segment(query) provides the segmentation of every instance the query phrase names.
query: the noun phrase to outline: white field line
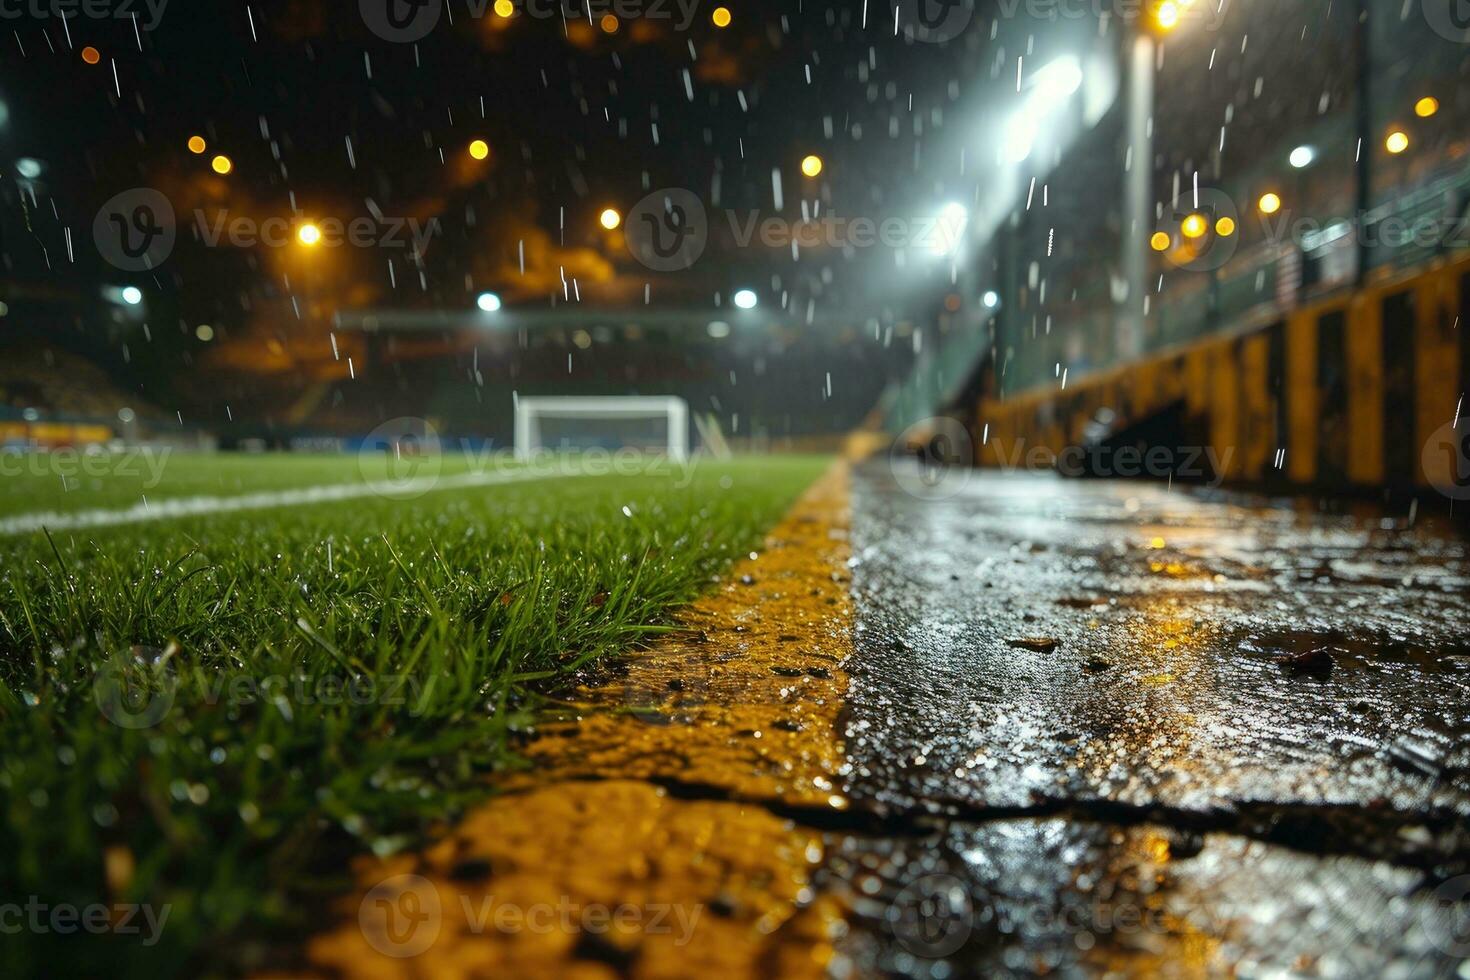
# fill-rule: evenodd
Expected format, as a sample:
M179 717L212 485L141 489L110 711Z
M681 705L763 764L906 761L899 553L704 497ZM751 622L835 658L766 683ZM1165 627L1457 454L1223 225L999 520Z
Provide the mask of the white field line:
M372 497L406 501L430 492L550 478L554 475L533 469L522 471L460 474L446 477L425 477L406 481L332 484L226 496L197 496L165 499L150 503L145 500L125 509L95 509L65 513L53 511L18 515L0 520L0 536L23 534L41 530L56 531L104 527L175 519L183 517L315 504ZM555 476L572 476L581 474L566 473Z

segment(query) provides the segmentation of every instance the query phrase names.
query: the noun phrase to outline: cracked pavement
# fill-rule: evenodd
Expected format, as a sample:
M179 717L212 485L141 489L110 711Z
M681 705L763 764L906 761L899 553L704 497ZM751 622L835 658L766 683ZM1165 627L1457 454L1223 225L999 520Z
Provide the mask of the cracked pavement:
M1470 568L1465 541L1440 527L1370 512L1325 514L1296 503L1176 487L968 471L932 485L908 462L872 461L853 476L854 653L843 727L852 810L880 814L903 833L845 836L831 848L828 875L853 897L856 926L848 951L859 970L913 976L1079 975L1429 977L1470 975L1470 917L1462 900L1470 889L1470 640Z

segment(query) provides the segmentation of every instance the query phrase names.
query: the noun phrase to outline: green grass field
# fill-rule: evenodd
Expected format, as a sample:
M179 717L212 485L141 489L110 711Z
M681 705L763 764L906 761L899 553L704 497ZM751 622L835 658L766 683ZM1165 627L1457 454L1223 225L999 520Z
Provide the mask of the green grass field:
M701 462L688 473L551 478L429 492L406 501L371 495L319 504L0 536L0 895L45 906L144 903L168 916L160 929L102 939L54 928L5 936L12 975L82 971L194 973L222 961L249 970L251 956L305 926L303 908L348 886L345 857L355 851L394 852L486 793L485 773L517 764L513 742L564 675L648 640L738 554L748 551L825 464L815 457ZM69 476L49 471L5 475L0 518L135 506L144 493L150 501L363 482L356 457L173 457L158 474ZM472 464L446 457L443 474L464 474Z

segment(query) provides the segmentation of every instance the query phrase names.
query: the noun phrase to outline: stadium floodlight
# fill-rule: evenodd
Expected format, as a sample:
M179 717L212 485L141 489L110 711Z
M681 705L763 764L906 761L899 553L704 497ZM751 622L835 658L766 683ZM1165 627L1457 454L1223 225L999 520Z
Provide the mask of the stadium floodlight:
M138 287L132 286L127 286L122 291L121 295L124 302L129 305L136 306L142 303L143 299L143 293Z
M585 420L603 423L663 419L666 423L665 445L669 458L676 461L687 460L689 452L689 406L684 399L673 396L595 396L527 397L516 398L514 425L514 452L517 459L525 461L542 448L542 419Z
M1000 298L997 292L993 290L988 290L983 294L982 301L986 309L994 309L999 306Z
M1289 159L1291 166L1296 169L1303 169L1311 165L1316 159L1316 150L1310 145L1301 145L1292 150Z
M747 289L740 289L734 293L733 300L735 306L741 309L746 310L754 309L758 304L758 296L753 290Z
M1077 58L1069 55L1059 58L1045 66L1033 76L1032 85L1044 107L1049 108L1063 103L1080 89L1084 81L1084 74Z
M489 313L493 313L499 311L502 306L502 302L499 296L492 292L483 292L477 298L476 302L479 309L484 312Z

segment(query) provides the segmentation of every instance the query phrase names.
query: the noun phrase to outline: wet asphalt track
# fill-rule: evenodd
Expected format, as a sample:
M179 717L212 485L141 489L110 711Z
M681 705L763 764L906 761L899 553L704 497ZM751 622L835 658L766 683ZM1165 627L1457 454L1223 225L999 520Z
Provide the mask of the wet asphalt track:
M851 945L860 967L913 976L1083 975L1454 976L1470 950L1470 876L1470 613L1470 558L1464 538L1379 515L1327 516L1299 504L1139 483L1064 481L1047 476L975 474L928 487L913 470L876 462L857 472L853 490L853 585L859 609L852 687L844 723L854 809L883 815L885 832L835 839L830 872L856 895L861 926Z

